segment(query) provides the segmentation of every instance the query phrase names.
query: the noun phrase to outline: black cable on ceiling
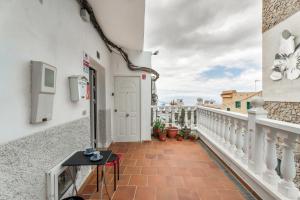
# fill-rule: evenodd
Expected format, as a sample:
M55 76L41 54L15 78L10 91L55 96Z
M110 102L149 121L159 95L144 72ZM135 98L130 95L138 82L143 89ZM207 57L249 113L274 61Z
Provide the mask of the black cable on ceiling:
M94 27L109 50L111 52L112 52L112 48L117 50L120 54L126 63L128 68L133 71L144 71L152 74L155 76L154 81L156 81L159 77L159 73L155 70L151 68L146 67L142 67L134 65L130 60L128 55L122 48L111 41L107 38L100 26L96 18L92 8L90 4L89 4L87 0L78 0L76 1L80 4L81 8L86 10L90 16L90 20Z

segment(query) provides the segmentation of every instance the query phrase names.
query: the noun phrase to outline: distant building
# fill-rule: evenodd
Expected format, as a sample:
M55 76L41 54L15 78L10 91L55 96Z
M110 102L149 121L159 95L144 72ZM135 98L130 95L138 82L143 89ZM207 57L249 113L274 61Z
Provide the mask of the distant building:
M222 100L222 104L221 109L229 111L237 112L246 114L247 112L251 107L250 101L251 101L253 97L258 96L262 96L262 92L261 91L257 92L238 92L235 90L229 90L227 91L223 91L221 94Z

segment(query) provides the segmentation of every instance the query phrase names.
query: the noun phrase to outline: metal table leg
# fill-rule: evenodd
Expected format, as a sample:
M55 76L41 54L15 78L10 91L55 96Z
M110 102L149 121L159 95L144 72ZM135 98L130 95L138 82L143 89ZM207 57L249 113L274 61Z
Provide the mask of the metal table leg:
M108 192L106 183L105 174L105 165L103 165L101 173L101 184L100 195L100 199L102 200L103 198L103 186L105 186L105 189L108 196L109 200L111 200L110 196Z
M113 163L114 171L114 191L116 191L116 162Z
M98 170L99 166L97 164L97 193L99 190L98 182L99 184L98 175Z

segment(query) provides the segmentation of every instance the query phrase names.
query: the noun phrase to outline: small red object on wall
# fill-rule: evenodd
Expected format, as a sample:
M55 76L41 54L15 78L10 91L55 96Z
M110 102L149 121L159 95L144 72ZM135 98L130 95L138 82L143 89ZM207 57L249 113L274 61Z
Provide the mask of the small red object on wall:
M142 80L146 80L146 74L142 74Z

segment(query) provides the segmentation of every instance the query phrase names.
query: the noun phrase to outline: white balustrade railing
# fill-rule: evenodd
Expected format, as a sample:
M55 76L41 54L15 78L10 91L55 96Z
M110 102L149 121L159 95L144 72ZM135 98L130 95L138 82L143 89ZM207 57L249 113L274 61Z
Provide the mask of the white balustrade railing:
M172 126L176 127L185 126L189 128L194 129L196 125L199 120L196 115L196 122L194 118L195 117L194 113L197 107L193 106L182 106L178 107L174 106L163 106L165 107L152 106L152 122L153 124L155 120L159 119L163 121L167 126ZM183 124L181 124L180 119L182 116L180 115L183 114ZM177 119L176 120L175 115L177 115ZM182 109L184 112L182 114ZM188 114L190 111L190 117L189 114Z
M267 119L267 114L263 107L264 101L260 98L256 98L251 103L253 108L249 110L248 115L241 114L222 110L199 106L197 110L197 130L201 138L220 158L224 159L224 162L229 166L259 195L264 199L287 199L300 200L300 191L295 185L293 181L296 175L296 167L294 156L296 142L300 137L300 125L275 120ZM283 149L280 170L281 177L278 175L276 169L278 166L277 151L276 144L282 145ZM283 143L277 143L278 137L283 138Z

